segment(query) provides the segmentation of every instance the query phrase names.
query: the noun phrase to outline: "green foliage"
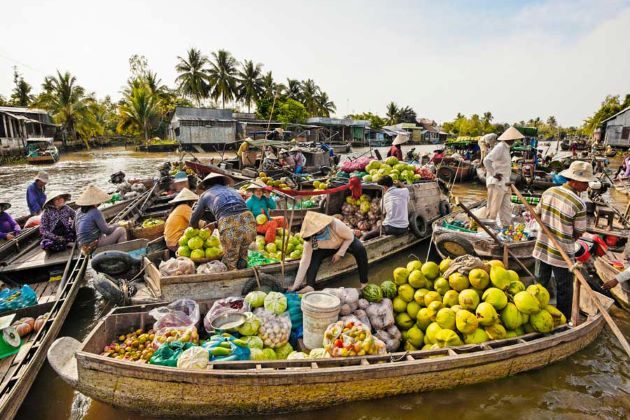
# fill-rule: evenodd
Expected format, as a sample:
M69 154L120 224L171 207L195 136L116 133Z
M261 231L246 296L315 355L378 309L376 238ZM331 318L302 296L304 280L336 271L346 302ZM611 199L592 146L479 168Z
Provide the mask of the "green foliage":
M587 118L584 122L583 129L586 134L592 134L596 128L600 126L603 121L629 106L630 106L630 94L626 94L624 99L622 102L619 95L614 96L612 95L608 95L601 104L599 109L590 117Z
M358 120L365 120L370 121L370 127L373 129L381 129L385 125L386 121L385 119L377 115L370 112L365 113L357 114L351 114L346 116L346 118Z
M275 105L278 106L277 120L285 125L291 123L304 123L309 116L308 112L303 104L295 100L289 98L278 104Z
M210 62L210 67L207 72L210 86L210 98L217 100L221 97L222 103L222 107L225 108L225 102L234 99L237 94L237 62L230 52L223 50L218 50L217 52L213 52L212 56L214 60Z
M206 73L206 67L209 62L207 57L196 49L192 48L188 50L186 58L178 57L178 63L176 66L176 70L179 74L176 80L179 90L182 95L187 96L195 100L197 106L201 106L201 101L209 96L210 88L208 76Z
M240 67L242 67L238 74L237 98L243 102L247 107L249 113L251 105L257 101L262 96L264 92L262 73L262 64L254 64L252 60L245 60Z
M24 78L18 73L17 69L14 69L14 88L12 92L11 99L11 104L15 106L28 107L35 97L31 94L32 86L24 80Z
M125 92L123 101L119 107L119 116L118 131L122 132L143 133L146 142L149 137L149 133L151 129L155 124L159 115L159 97L151 91L147 85L143 83L139 83L132 87L130 92Z
M502 124L492 124L493 117L491 112L485 112L482 118L478 114L474 114L469 118L459 112L453 121L445 122L442 125L443 130L456 136L479 136L485 134L494 132L500 134L506 127Z

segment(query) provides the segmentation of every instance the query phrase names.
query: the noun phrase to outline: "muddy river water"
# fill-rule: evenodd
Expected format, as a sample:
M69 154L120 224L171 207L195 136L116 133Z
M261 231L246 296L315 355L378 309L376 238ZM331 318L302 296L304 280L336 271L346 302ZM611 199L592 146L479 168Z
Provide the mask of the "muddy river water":
M426 419L563 418L598 418L625 419L630 417L630 363L612 334L606 328L595 342L569 359L538 370L497 381L447 390L402 396L388 399L353 403L328 409L297 414L271 416L275 419L299 418L304 419L337 418L386 419ZM108 181L111 173L121 170L134 177L157 176L157 168L165 159L176 160L175 154L140 154L122 149L87 151L64 155L56 165L45 168L50 175L49 191L58 190L77 194L91 182L107 189L112 189ZM40 372L17 417L32 419L140 419L141 417L92 400L76 392L59 378L46 363ZM80 292L60 335L83 339L98 320L110 308L90 286L89 282ZM26 213L25 190L39 169L28 164L0 168L0 198L13 203L12 214L18 216ZM427 240L416 248L395 256L370 269L370 282L380 282L390 277L393 269L405 263L410 253L425 259L429 252L436 259ZM485 188L477 184L455 185L454 192L468 201L485 196ZM630 314L614 308L613 316L625 335L630 338ZM337 281L337 285L354 286L359 284L356 275ZM613 196L613 201L622 201L626 198ZM423 150L430 151L432 146L422 146Z

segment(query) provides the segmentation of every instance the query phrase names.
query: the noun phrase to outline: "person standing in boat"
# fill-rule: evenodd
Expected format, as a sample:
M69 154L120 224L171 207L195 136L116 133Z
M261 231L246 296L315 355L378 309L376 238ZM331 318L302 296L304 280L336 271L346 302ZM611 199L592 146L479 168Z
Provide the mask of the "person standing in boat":
M494 220L499 219L503 226L510 226L512 216L511 197L508 185L510 181L512 161L511 163L510 145L516 140L524 137L515 127L510 127L498 138L499 142L488 154L483 162L486 169L486 183L488 192L488 196L486 210L486 218Z
M306 158L299 148L297 146L291 149L291 151L295 163L294 172L294 173L299 174L303 173L305 165L306 165Z
M400 145L406 143L408 137L400 134L398 134L392 143L392 145L388 151L386 157L396 157L399 161L403 161L403 155L402 150Z
M75 227L76 212L65 203L70 200L71 194L56 192L51 194L49 199L44 203L39 230L42 238L40 242L40 247L45 250L51 252L58 252L66 250L76 240Z
M102 213L96 206L110 200L110 196L104 191L93 185L89 185L76 201L76 204L81 207L77 214L76 229L78 241L84 254L89 254L95 249L103 246L116 244L127 241L127 233L125 228L121 226L109 225L106 221Z
M481 166L483 167L483 163L485 159L489 152L495 144L497 140L497 135L494 133L490 133L481 137L478 142L478 145L480 149L480 158Z
M254 182L246 189L253 192L246 202L247 207L253 214L256 217L262 214L266 216L267 220L264 224L257 224L256 229L257 233L260 234L265 235L265 242L270 243L275 241L276 237L277 228L281 227L286 228L286 224L283 216L271 218L270 210L276 209L276 203L270 195L269 191L266 190L266 186Z
M409 222L408 208L409 200L409 190L399 182L396 183L396 187L394 187L394 182L390 176L383 176L376 182L382 186L384 191L383 198L383 203L385 211L385 216L382 226L382 232L386 235L402 235L408 232ZM381 227L365 233L360 240L365 241L377 237L381 234Z
M164 236L167 247L172 251L176 252L179 245L179 241L190 223L192 212L192 206L200 197L187 188L183 188L176 197L169 202L173 208L165 222L164 231Z
M206 210L210 211L217 223L224 254L222 261L230 270L247 268L249 245L256 239L256 223L252 213L239 193L231 187L235 182L229 177L221 174L211 173L202 180L202 187L206 189L200 198L198 203L191 216L190 225L194 228L198 228L202 217Z
M300 234L304 241L302 257L299 264L299 268L293 285L289 291L296 291L302 288L305 282L310 286L314 287L319 268L324 258L330 257L333 265L339 262L344 256L348 252L354 256L358 267L361 289L368 284L368 259L366 250L360 240L356 238L352 229L343 222L331 216L316 212L308 211L305 216L301 229Z
M32 216L38 215L42 213L44 205L47 200L45 189L46 185L49 181L49 175L44 171L40 171L35 178L33 182L27 187L26 199L30 214Z
M590 182L596 179L593 175L592 167L588 162L576 161L559 174L568 180L564 185L550 188L544 192L537 207L537 211L540 215L542 221L554 235L556 240L569 257L573 257L575 250L575 242L586 230L587 225L586 216L586 206L580 197L581 193L587 190ZM571 308L573 296L573 276L569 267L541 228L538 233L533 253L536 263L535 274L540 284L548 288L552 272L556 283L557 308L570 320L571 316Z
M18 236L21 231L21 229L19 225L7 211L11 206L11 204L7 202L0 202L0 240L11 240Z

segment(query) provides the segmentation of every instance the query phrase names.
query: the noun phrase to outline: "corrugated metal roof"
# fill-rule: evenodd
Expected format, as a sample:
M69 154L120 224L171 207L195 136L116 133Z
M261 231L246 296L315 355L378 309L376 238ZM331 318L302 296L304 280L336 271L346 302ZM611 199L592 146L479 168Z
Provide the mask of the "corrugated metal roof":
M0 111L4 112L21 113L29 113L44 114L48 114L48 112L44 110L35 108L17 107L4 106L0 106Z
M630 106L629 106L608 118L600 122L602 123L599 124L603 124L603 123L608 121L630 110Z
M307 118L307 123L310 124L338 125L347 126L356 126L365 127L369 126L370 122L366 120L341 119L335 118L315 117Z
M174 114L173 119L193 121L216 120L232 121L232 110L226 109L197 108L196 108L177 107Z

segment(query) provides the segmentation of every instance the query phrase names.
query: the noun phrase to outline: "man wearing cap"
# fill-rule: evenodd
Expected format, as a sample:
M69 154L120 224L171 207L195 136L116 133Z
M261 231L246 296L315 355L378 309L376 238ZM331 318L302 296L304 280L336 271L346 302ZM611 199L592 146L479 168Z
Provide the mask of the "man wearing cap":
M31 216L40 214L46 201L45 187L49 180L48 174L44 171L40 171L37 175L33 183L30 184L27 189L26 198L27 203Z
M0 202L0 240L11 240L15 238L21 231L19 224L15 221L11 215L6 212L11 206L11 204L7 202Z
M256 239L256 223L253 215L249 210L245 202L239 193L231 187L235 182L230 177L212 172L202 180L202 185L206 190L201 196L198 203L191 216L190 225L194 228L199 227L199 223L205 211L210 211L217 222L222 246L224 250L224 255L222 261L230 270L247 268L249 245Z
M180 239L188 227L190 223L192 212L192 205L198 200L199 196L191 191L187 188L183 188L175 198L169 202L173 207L173 209L166 220L164 228L164 236L167 247L173 252L177 251Z
M574 161L570 167L559 174L568 180L564 185L550 188L544 192L537 207L537 211L546 227L554 234L556 240L570 257L574 256L576 240L586 231L586 207L579 195L588 189L589 182L595 180L591 166L588 162ZM533 255L536 260L536 277L543 286L548 287L552 272L556 282L557 308L570 320L571 314L571 308L573 296L572 274L567 264L541 228L538 233Z
M511 160L510 147L514 140L520 139L524 137L516 128L510 126L499 138L499 143L491 150L483 161L486 171L486 182L488 194L486 214L487 219L496 220L497 216L504 227L510 226L512 215L511 213L512 209L508 184L510 180L511 170Z

